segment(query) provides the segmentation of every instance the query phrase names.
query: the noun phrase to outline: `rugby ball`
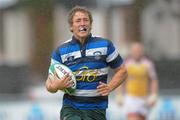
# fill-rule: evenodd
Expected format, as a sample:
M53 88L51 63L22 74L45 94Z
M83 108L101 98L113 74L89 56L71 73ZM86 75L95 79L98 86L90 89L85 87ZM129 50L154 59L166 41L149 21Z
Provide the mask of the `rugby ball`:
M49 68L49 75L50 73L53 77L55 72L56 74L57 72L57 76L60 80L61 79L68 73L72 78L71 78L73 82L73 86L69 88L63 89L62 91L66 92L64 93L73 94L75 92L76 86L76 79L72 71L71 70L71 69L64 65L59 63L55 63L57 64L51 64Z

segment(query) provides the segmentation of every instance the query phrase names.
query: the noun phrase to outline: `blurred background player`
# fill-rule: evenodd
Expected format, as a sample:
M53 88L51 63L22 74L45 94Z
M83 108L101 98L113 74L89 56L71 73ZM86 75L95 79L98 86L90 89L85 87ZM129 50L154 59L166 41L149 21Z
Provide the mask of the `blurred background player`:
M117 100L120 105L123 105L123 107L125 111L126 118L129 120L145 120L147 117L150 108L154 106L157 100L158 88L158 81L154 65L152 61L144 55L144 49L142 43L138 42L134 42L136 43L133 43L130 50L130 54L127 58L125 62L126 67L128 72L128 76L126 81L121 88L120 87L117 93Z

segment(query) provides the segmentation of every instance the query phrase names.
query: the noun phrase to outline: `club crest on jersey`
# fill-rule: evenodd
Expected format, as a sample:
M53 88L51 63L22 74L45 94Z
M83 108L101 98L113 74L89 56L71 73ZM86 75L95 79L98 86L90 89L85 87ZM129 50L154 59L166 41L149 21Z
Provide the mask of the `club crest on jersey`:
M70 62L74 60L74 56L68 56L67 55L66 60Z
M94 56L96 60L100 60L102 53L103 52L97 51L93 53Z

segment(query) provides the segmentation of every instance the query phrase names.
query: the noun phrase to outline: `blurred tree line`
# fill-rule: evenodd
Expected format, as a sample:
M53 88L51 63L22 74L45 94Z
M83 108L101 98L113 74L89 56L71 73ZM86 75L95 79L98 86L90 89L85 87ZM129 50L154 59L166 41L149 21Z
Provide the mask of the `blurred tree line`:
M35 31L33 33L35 37L34 36L34 40L32 40L34 46L33 47L33 54L31 62L34 73L32 74L39 74L44 76L47 75L47 71L49 64L50 61L48 61L51 53L49 52L52 50L53 44L53 13L54 9L55 1L51 0L20 0L18 5L22 8L26 9L29 15L33 26Z

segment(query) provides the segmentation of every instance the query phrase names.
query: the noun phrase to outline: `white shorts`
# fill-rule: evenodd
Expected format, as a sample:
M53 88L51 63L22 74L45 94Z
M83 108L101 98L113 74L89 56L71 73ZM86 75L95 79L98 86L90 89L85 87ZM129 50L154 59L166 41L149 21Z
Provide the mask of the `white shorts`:
M124 111L126 115L129 113L138 113L144 116L148 116L147 115L149 111L149 110L146 104L146 98L132 96L126 95L124 98L123 103L124 101L123 109L124 107Z

